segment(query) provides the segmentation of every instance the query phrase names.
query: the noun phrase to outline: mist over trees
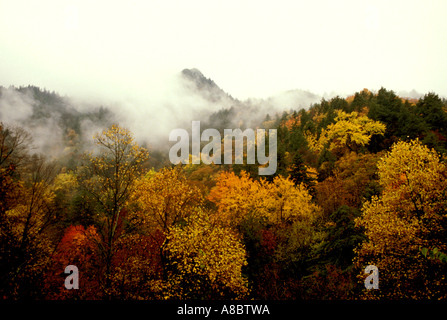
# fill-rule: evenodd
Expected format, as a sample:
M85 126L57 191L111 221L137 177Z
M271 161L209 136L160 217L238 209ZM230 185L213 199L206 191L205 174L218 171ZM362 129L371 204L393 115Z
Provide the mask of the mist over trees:
M122 125L114 107L100 106L78 108L71 99L36 87L0 88L0 291L2 299L390 299L446 299L447 252L446 175L445 157L447 150L447 101L431 91L417 99L402 97L383 87L375 93L365 89L347 97L322 98L308 92L296 91L271 99L239 101L229 95L195 69L185 69L182 73L188 90L210 104L210 109L190 113L193 119L184 119L185 128L190 128L190 120L202 120L201 128L276 128L278 135L278 168L273 176L259 176L257 165L246 164L220 165L193 164L174 166L168 162L166 149L137 139L131 125ZM70 263L80 269L79 290L65 290L63 271ZM379 290L366 290L364 268L371 264L379 267L380 285Z

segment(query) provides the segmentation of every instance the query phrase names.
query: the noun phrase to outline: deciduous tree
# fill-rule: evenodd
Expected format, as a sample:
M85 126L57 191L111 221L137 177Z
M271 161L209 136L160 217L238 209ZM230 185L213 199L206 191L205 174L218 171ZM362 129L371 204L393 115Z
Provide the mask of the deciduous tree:
M327 126L327 129L324 129L320 137L321 144L329 143L329 150L333 151L337 149L342 149L346 148L351 151L357 151L359 148L368 144L372 135L383 135L386 129L385 125L378 121L371 120L366 115L360 115L356 112L346 113L340 110L337 110L337 115L335 119L336 122Z
M187 180L185 175L182 171L181 167L163 168L158 172L152 171L137 181L135 185L135 191L132 196L131 201L137 204L128 217L132 220L134 224L139 225L143 232L152 232L156 230L161 230L164 234L168 234L171 228L184 219L195 208L199 206L203 203L203 197L199 188L195 186Z
M3 288L5 296L11 297L29 295L29 296L38 295L37 285L40 280L42 271L46 268L53 245L54 235L50 228L57 223L54 205L54 193L52 183L56 175L56 165L47 162L43 157L35 155L21 173L21 180L19 186L14 192L18 192L16 202L3 214L1 228L2 234L1 251L3 278L6 282Z
M214 202L217 206L217 211L218 219L223 222L235 226L239 224L242 220L248 217L266 218L271 224L290 222L296 219L305 219L313 215L317 215L320 209L312 202L312 198L303 184L297 186L290 179L279 176L275 177L272 182L262 179L258 181L251 178L242 170L240 177L231 172L222 172L218 178L216 185L210 192L208 199Z
M381 196L376 196L364 204L361 217L356 220L356 225L364 228L368 240L361 245L357 252L356 264L360 269L369 264L373 264L380 269L380 291L371 295L387 298L435 299L447 297L447 293L445 289L445 277L446 273L445 264L435 261L429 261L421 254L421 248L437 249L443 252L447 250L447 222L446 211L447 169L435 151L430 149L415 140L408 143L400 142L394 145L392 149L378 164L379 176L379 181L383 189Z
M246 256L244 247L239 240L237 236L232 230L213 223L207 213L197 210L187 218L185 226L179 225L175 226L167 238L167 243L164 249L169 264L168 275L165 290L166 297L183 299L194 298L218 299L227 298L243 298L248 294L247 282L242 273L242 267L246 265Z
M105 266L106 290L110 289L111 266L113 257L116 251L115 243L120 235L117 232L117 228L120 221L122 221L121 213L127 202L135 187L135 181L143 172L143 162L147 160L148 154L147 150L138 146L133 137L130 131L117 125L112 125L111 127L94 136L95 143L98 148L97 155L88 154L87 164L82 167L79 173L81 186L87 191L97 204L99 209L96 223L99 227L98 231L102 240L98 242Z

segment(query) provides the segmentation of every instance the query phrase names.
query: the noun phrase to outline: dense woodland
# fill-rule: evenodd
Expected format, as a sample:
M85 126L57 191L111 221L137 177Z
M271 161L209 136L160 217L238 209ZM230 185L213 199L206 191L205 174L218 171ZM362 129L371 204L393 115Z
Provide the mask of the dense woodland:
M36 102L28 122L19 127L1 119L0 134L0 295L2 299L335 299L447 299L447 251L447 170L445 159L447 148L447 102L434 93L429 93L419 99L406 99L383 87L377 93L364 90L346 98L325 99L304 109L268 114L258 128L276 128L278 133L278 166L275 176L258 176L258 165L170 165L166 154L137 143L130 128L124 128L108 109L102 107L83 113L67 106L61 96L33 87L16 89L31 92ZM63 150L57 157L38 153L32 148L32 137L26 129L56 113L60 114ZM238 116L238 106L210 114L206 122L208 127L222 130ZM66 290L64 269L68 264L79 267L79 289ZM380 281L378 290L365 290L366 265L377 265ZM86 119L102 127L93 138L83 133L81 123Z

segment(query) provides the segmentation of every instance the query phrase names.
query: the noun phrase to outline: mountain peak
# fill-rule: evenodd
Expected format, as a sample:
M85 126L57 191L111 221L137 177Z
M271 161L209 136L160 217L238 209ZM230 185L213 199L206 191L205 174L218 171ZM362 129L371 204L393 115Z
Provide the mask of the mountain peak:
M216 87L220 89L215 83L214 81L210 79L205 77L201 71L195 68L191 68L193 69L184 69L182 72L183 77L192 82L195 83L196 87L199 89L205 88L206 89L211 89Z
M206 78L201 71L196 68L192 68L190 69L183 69L181 73L184 80L186 80L187 84L193 87L194 90L199 93L208 100L212 102L222 101L224 100L233 103L234 99L218 86L214 81L209 78Z
M186 68L182 70L182 74L185 76L189 77L194 78L204 77L203 73L198 69L196 68L192 68L190 69Z

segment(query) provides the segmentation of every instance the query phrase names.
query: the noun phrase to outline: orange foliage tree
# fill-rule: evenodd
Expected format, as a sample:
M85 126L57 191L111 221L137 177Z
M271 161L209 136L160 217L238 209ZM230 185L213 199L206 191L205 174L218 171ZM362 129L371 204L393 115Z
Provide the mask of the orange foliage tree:
M250 178L247 173L242 171L240 177L231 172L222 172L218 178L215 186L210 192L208 199L216 203L217 211L212 216L215 222L221 225L230 227L241 235L248 252L248 271L250 284L256 297L292 298L301 278L308 273L309 261L315 258L314 253L323 239L324 233L319 231L317 227L322 212L321 208L312 202L312 198L303 184L297 186L288 178L277 176L270 182L263 179L258 181Z

